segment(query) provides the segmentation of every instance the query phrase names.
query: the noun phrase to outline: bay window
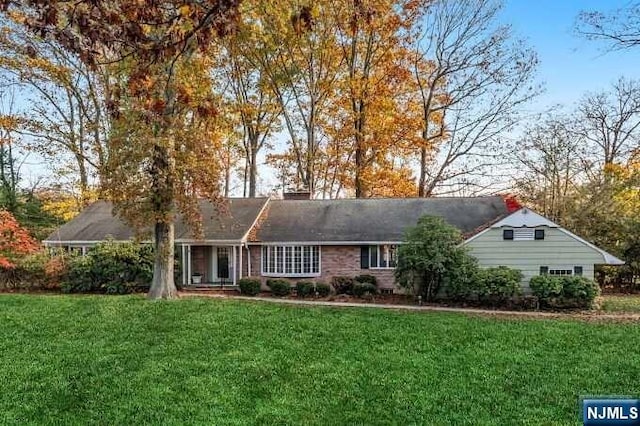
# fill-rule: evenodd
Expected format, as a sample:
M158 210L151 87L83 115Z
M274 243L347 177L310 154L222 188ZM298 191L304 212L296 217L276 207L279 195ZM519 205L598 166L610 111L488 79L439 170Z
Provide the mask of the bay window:
M262 275L267 276L277 276L281 277L292 276L320 276L320 247L316 245L288 246L262 246Z

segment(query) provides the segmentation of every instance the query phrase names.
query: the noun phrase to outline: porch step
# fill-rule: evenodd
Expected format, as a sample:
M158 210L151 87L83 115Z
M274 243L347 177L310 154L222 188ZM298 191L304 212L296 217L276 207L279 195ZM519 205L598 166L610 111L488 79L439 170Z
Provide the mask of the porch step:
M195 291L220 290L224 290L237 291L239 290L239 286L230 284L228 285L212 284L201 284L193 285L188 285L182 287L186 290Z

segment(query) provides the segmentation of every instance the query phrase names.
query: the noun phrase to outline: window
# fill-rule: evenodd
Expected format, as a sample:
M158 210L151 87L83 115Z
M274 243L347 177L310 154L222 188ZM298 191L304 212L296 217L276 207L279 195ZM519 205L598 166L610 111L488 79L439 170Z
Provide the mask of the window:
M507 229L503 230L503 239L506 240L513 240L514 238L514 231L511 229Z
M540 275L568 276L573 275L575 270L577 275L582 275L582 267L578 266L572 269L569 267L553 267L551 268L547 266L540 266ZM577 273L578 269L580 272L580 274Z
M564 276L569 275L573 275L573 270L571 269L549 269L548 273L549 275Z
M583 267L581 266L574 266L574 275L578 276L582 276L583 274Z
M395 268L396 264L397 256L397 245L374 245L369 247L369 268Z
M316 276L320 275L320 246L262 246L262 274L266 276Z
M545 234L545 233L544 229L536 229L535 232L535 240L544 240Z

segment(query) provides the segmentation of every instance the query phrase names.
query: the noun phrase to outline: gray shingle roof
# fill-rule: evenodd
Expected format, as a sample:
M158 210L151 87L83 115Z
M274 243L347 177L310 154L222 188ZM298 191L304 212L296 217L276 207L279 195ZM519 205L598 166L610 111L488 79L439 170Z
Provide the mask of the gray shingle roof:
M264 218L258 222L257 230L252 235L252 241L273 242L388 242L401 241L406 228L415 225L420 217L428 214L442 217L449 223L461 230L462 234L469 234L507 215L507 208L502 198L497 197L445 198L302 200L269 200ZM133 230L112 214L112 206L110 202L98 201L90 206L47 238L48 243L71 242L92 242L104 240L108 237L121 241L132 239L134 234ZM204 239L211 241L239 241L247 233L267 202L266 198L249 199L245 198L228 199L228 214L218 211L214 205L207 201L200 201L200 207L203 217ZM179 218L176 224L176 240L194 240L193 234Z
M100 241L110 237L118 241L131 240L134 236L133 230L118 218L112 215L112 204L105 201L99 201L90 205L77 216L49 236L46 241L52 243L75 241L89 242ZM203 228L205 240L241 240L249 230L267 201L267 198L232 198L227 200L227 212L221 212L210 202L203 200L199 202L203 220ZM176 223L175 236L176 240L190 240L194 238L190 229L179 217Z
M259 226L255 241L270 242L391 242L402 241L406 228L417 224L418 219L425 214L443 217L447 222L456 227L464 234L469 234L509 213L502 197L491 197L472 197L385 199L294 200L273 200L269 202L267 218Z

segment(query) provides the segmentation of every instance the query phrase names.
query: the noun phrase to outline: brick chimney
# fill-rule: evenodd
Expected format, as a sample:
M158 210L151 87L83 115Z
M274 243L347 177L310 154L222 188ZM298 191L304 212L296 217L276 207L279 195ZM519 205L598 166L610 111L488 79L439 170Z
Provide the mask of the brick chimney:
M310 191L291 191L287 192L284 192L283 195L284 200L309 200L311 199L311 195Z

